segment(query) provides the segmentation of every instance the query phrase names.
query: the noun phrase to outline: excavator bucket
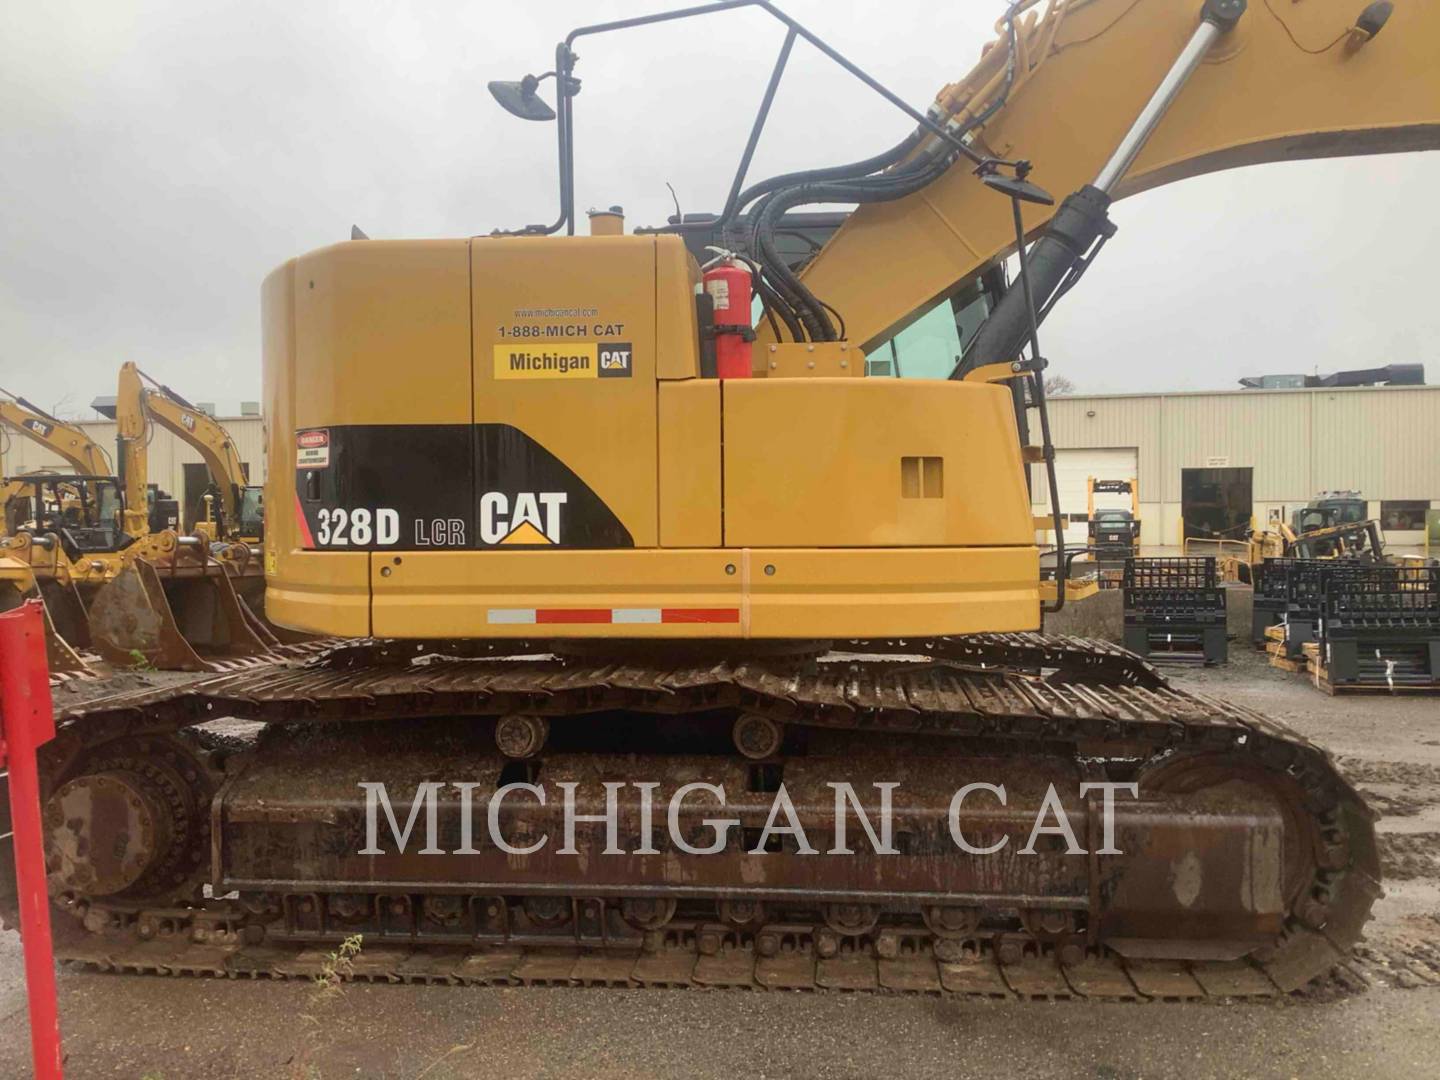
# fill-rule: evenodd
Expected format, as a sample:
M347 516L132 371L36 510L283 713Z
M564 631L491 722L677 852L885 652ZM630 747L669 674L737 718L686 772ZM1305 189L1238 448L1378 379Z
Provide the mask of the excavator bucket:
M38 596L42 602L43 623L49 669L52 673L83 674L91 671L77 651L89 643L84 606L73 585L60 585L52 581L36 582L26 569L11 561L0 560L0 611L8 611L27 600ZM61 625L70 631L68 635L62 632ZM6 571L18 570L13 576Z
M269 621L265 614L264 600L265 592L265 579L263 575L248 568L242 573L233 567L227 567L230 571L233 585L240 602L243 613L257 635L271 647L294 644L314 640L314 635L286 629Z
M46 647L49 670L53 673L72 675L90 673L91 669L68 640L58 632L48 601L42 609ZM73 600L78 606L80 602L77 595ZM81 625L85 625L82 618ZM73 593L73 585L70 589Z
M142 558L136 560L96 594L89 611L89 629L94 646L104 660L116 666L149 666L163 670L204 671L214 669L215 661L265 655L274 644L260 633L238 597L226 569L210 559L199 573L171 573Z

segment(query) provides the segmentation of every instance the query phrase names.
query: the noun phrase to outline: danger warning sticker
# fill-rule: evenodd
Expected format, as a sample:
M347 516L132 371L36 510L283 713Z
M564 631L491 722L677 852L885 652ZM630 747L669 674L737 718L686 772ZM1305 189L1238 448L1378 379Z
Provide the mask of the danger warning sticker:
M567 379L630 378L633 368L632 348L630 342L586 342L535 346L523 343L493 345L493 374L495 379Z
M324 468L330 465L330 439L328 429L312 429L297 432L297 468Z

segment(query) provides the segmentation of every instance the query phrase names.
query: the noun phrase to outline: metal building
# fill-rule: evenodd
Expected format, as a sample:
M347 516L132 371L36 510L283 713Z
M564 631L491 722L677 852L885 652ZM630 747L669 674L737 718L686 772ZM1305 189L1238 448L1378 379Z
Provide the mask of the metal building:
M188 525L197 519L201 500L209 482L209 474L198 453L165 430L153 424L148 456L149 480L180 500L182 519ZM10 476L37 469L48 468L70 471L62 460L49 454L36 443L9 430L0 430L0 476ZM263 421L258 415L218 418L234 440L242 462L246 464L251 482L263 484L265 476ZM98 444L109 449L113 465L117 426L112 420L82 421L79 425Z
M1086 479L1138 479L1143 545L1179 546L1185 536L1241 535L1251 521L1263 527L1276 516L1283 520L1323 490L1354 490L1368 500L1370 516L1381 521L1390 544L1405 546L1424 544L1424 509L1440 506L1440 386L1250 390L1051 398L1050 410L1062 512L1083 517L1087 508ZM1048 497L1036 470L1036 513L1048 513ZM1087 528L1082 522L1067 529L1067 541L1083 541Z

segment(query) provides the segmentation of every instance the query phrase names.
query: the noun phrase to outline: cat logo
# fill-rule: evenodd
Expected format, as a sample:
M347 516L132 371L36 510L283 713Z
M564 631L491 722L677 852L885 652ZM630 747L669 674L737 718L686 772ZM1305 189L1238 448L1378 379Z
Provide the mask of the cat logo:
M194 416L188 413L181 412L180 418L182 425L189 431L193 433L196 429L196 420Z
M23 426L42 437L49 437L54 430L53 426L37 419L28 418L22 421Z
M600 343L598 347L598 378L630 377L632 370L632 351L630 342L618 342L616 343Z
M512 498L503 492L490 491L481 496L479 505L481 542L486 545L555 545L562 541L562 508L569 498L566 492L517 492Z

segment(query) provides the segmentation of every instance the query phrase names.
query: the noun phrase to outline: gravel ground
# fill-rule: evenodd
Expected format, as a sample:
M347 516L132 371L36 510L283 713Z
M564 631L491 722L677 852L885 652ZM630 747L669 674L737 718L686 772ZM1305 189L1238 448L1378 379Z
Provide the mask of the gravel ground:
M471 1077L756 1076L760 1077L987 1076L1121 1078L1292 1077L1409 1077L1434 1074L1440 1055L1440 702L1433 698L1325 697L1297 676L1274 671L1237 642L1228 668L1177 675L1179 684L1269 712L1331 748L1384 818L1381 823L1387 878L1359 967L1375 984L1360 994L1317 994L1270 1003L1168 1004L1012 1003L891 996L350 985L326 999L306 984L170 979L61 972L60 1007L70 1077ZM18 940L7 932L0 944L0 1076L30 1075Z

